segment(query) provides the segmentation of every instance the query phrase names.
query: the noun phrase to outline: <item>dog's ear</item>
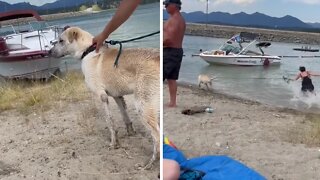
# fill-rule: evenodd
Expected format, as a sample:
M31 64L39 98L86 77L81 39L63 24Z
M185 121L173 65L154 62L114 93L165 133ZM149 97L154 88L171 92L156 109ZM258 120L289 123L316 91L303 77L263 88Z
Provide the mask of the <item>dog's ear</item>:
M77 29L70 29L68 33L68 39L71 44L73 41L78 39L79 37L79 33Z

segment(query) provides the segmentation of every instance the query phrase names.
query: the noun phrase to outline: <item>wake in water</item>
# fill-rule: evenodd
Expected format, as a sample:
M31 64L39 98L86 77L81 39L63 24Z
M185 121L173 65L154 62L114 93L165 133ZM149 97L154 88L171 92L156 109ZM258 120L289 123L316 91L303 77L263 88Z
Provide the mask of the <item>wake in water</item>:
M320 108L320 90L315 89L313 93L309 92L305 92L305 93L301 91L301 82L299 81L295 82L291 82L288 84L293 92L293 96L291 99L291 100L294 104L296 108L304 107L308 109L315 108Z

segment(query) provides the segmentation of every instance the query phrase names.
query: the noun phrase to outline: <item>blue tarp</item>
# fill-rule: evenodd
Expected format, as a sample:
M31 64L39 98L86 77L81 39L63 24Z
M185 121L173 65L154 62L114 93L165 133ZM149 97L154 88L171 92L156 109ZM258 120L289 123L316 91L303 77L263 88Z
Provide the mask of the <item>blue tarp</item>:
M252 169L237 161L227 156L204 156L190 159L186 159L182 152L168 145L164 144L163 147L163 159L171 159L177 161L180 165L181 169L191 169L201 171L205 173L203 180L263 180L267 179Z

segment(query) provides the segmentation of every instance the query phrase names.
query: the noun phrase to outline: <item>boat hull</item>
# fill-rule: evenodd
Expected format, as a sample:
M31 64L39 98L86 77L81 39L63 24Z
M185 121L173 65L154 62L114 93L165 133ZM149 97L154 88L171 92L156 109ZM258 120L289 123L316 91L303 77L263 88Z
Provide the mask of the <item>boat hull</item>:
M0 57L0 76L11 79L13 78L17 78L38 79L47 79L50 77L56 72L60 70L60 66L61 60L59 59L49 57L45 57L33 59L29 59L13 61L8 61L2 60L4 59Z
M226 56L220 55L212 55L200 54L199 56L205 61L210 64L229 65L248 66L265 66L272 65L272 66L281 64L281 60L279 57L275 56L255 56L235 55Z

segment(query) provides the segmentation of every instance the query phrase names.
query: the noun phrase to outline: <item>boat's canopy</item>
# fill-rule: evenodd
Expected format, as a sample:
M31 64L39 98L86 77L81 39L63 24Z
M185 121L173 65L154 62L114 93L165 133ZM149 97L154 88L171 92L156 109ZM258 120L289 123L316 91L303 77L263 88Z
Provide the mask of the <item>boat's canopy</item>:
M40 21L42 21L42 19L36 11L32 10L17 10L13 11L7 11L9 12L0 13L0 21L4 21L9 20L16 19L20 18L33 17L37 20Z

